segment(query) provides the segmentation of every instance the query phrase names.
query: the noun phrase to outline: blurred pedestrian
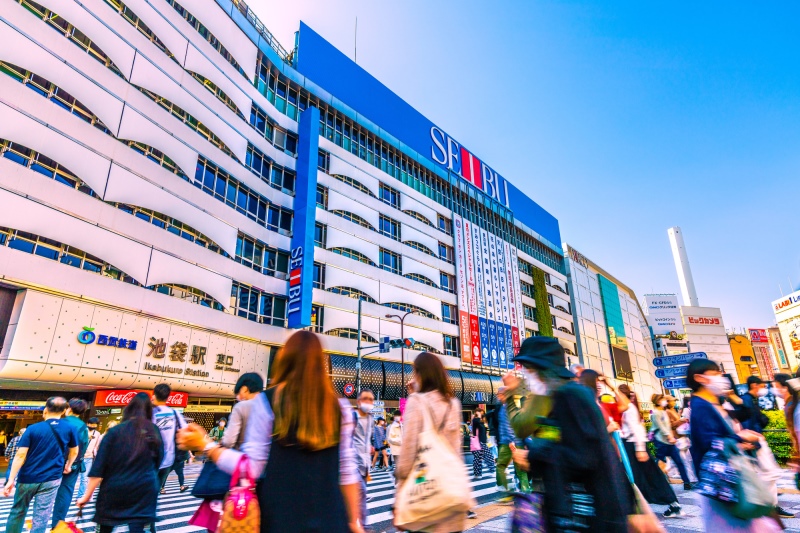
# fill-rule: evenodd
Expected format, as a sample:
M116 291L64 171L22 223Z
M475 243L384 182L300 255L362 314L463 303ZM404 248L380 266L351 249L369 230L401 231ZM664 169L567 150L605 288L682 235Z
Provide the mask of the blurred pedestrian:
M390 448L392 463L392 468L395 469L400 454L402 449L403 439L403 428L401 415L399 410L393 413L392 418L392 422L388 429L387 440Z
M209 435L211 439L218 443L220 443L224 437L225 429L227 423L227 419L223 416L217 423L217 425L210 431Z
M79 498L84 495L88 484L88 473L91 469L93 461L96 456L102 436L98 429L99 421L98 417L93 417L88 420L87 425L89 442L83 458L84 466L83 470L80 474L78 482L78 490L77 497Z
M551 337L537 336L526 338L513 362L521 364L528 393L521 407L513 400L514 396L526 393L521 380L511 372L502 378L507 390L506 404L513 429L517 436L526 440L527 449L517 449L513 454L515 462L528 469L530 482L543 488L542 500L549 531L583 528L589 531L609 533L628 533L628 515L633 514L633 494L617 452L614 448L594 393L573 380L574 376L566 367L564 350L558 340ZM586 495L575 495L585 503L576 505L569 495L582 486Z
M411 395L408 399L403 417L404 429L403 446L396 466L395 475L399 485L411 475L417 453L419 434L425 429L424 422L426 414L431 417L433 425L457 456L461 459L461 404L455 396L447 379L447 374L441 361L434 353L422 352L414 361L414 379L417 384L418 393ZM425 530L434 533L444 533L459 532L465 529L466 514L462 509L449 515L441 517L435 524ZM475 502L471 500L468 504L472 506Z
M478 450L472 450L473 456L473 479L477 480L482 478L483 474L483 464L492 472L495 468L495 461L488 447L487 428L483 418L483 408L475 409L471 423L471 436L478 440L480 447Z
M111 533L115 526L127 525L131 533L142 533L146 524L155 524L159 484L159 473L164 449L159 429L153 422L153 407L149 396L145 393L137 393L123 411L122 423L107 431L103 438L89 474L88 490L77 502L77 507L82 508L88 503L96 489L100 487L95 507L94 522L98 524L98 533Z
M164 383L155 386L152 397L153 409L153 423L158 427L164 449L161 466L159 472L159 479L160 493L164 495L167 478L171 470L175 469L179 476L183 478L183 465L188 458L188 453L184 450L177 450L175 443L177 430L187 426L186 422L181 414L166 405L166 401L171 393L170 385ZM186 491L188 487L184 483L183 479L179 479L180 492Z
M362 525L366 522L367 512L367 485L370 475L371 456L374 451L372 444L372 436L374 428L374 421L371 413L374 406L374 392L365 389L360 391L357 400L357 408L351 415L355 424L352 442L355 452L358 469L362 479L361 502L361 512L360 516Z
M9 497L15 486L14 502L9 514L5 533L21 533L30 502L35 499L30 533L43 533L49 526L56 495L64 474L71 473L73 464L78 456L78 441L76 433L68 423L61 419L67 408L67 401L62 397L49 397L42 414L43 421L30 425L19 441L19 447L10 469L10 475L3 491L4 496Z
M498 422L498 459L496 469L496 479L498 488L505 492L509 492L509 488L506 470L512 461L512 457L513 451L522 446L522 440L517 438L511 425L508 414L507 409L504 404L507 398L504 388L501 388L497 394L498 400L503 403L496 409ZM521 491L525 493L530 493L530 488L526 469L515 463L514 466L516 476L519 482Z
M319 338L309 331L298 331L289 338L274 360L271 387L251 408L244 440L240 451L223 448L210 439L203 428L194 423L180 431L178 441L183 448L206 452L209 459L215 462L220 469L231 474L236 470L240 460L245 454L249 460L250 476L254 479L264 478L258 487L258 499L261 511L261 532L300 531L325 531L331 533L360 533L364 530L360 512L361 479L357 470L352 442L355 421L349 403L336 397L327 369Z
M253 372L249 372L240 376L234 388L234 392L238 401L231 412L226 431L225 431L220 444L225 447L239 449L245 435L248 420L254 399L263 392L264 386L264 382L260 374Z
M685 490L692 490L692 485L687 472L683 461L680 456L680 452L675 445L676 439L674 435L671 421L667 412L666 412L669 402L666 395L656 395L654 398L654 408L651 414L651 420L654 431L654 444L656 452L656 458L659 463L664 463L664 466L659 465L666 474L666 459L670 457L678 469L683 482Z
M374 450L372 466L377 471L388 470L388 455L387 450L388 446L386 440L387 430L385 420L384 418L378 418L376 421L373 433L372 444ZM376 464L378 465L376 469Z
M69 399L66 415L62 422L72 429L75 433L79 445L78 455L69 472L64 474L56 496L51 523L52 529L61 521L65 519L73 498L76 483L81 475L85 470L84 457L89 443L88 426L80 419L88 408L88 404L85 400L78 398Z
M21 428L19 432L16 436L12 438L5 450L5 456L7 461L6 484L10 480L11 470L11 466L16 455L19 445L19 441L27 428Z

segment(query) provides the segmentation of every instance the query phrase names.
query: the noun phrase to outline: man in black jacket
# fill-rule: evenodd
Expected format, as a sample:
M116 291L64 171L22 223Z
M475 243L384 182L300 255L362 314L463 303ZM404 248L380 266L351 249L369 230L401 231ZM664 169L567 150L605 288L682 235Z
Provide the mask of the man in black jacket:
M759 398L766 395L767 391L765 383L757 376L751 376L747 378L748 392L741 396L746 411L740 421L743 428L762 433L769 422L768 418L761 410L759 402Z

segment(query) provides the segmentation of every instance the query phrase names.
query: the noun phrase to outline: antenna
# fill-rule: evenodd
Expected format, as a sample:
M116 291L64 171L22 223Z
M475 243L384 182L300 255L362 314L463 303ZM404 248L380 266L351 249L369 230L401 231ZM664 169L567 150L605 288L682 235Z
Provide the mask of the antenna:
M355 18L355 23L354 42L354 62L357 63L357 15Z
M787 275L787 279L789 280L789 289L790 293L793 292L794 292L793 285L791 279L791 277Z
M782 298L784 295L781 284L779 283L778 282L779 287L779 291L780 291Z

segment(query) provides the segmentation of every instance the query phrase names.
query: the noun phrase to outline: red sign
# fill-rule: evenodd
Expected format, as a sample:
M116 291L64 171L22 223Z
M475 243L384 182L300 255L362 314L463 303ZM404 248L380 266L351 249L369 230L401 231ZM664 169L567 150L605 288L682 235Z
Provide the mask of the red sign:
M344 387L344 393L346 396L350 396L354 393L355 389L354 385L351 383L347 383Z
M769 341L767 333L765 329L748 329L749 335L750 335L750 339L752 343L760 343L767 344Z
M116 407L128 405L136 394L142 392L151 395L152 391L138 390L105 390L96 392L94 407ZM178 407L182 408L188 406L188 393L182 392L171 392L165 404L171 407Z
M694 317L690 316L686 317L689 324L698 325L720 325L720 319L712 317Z

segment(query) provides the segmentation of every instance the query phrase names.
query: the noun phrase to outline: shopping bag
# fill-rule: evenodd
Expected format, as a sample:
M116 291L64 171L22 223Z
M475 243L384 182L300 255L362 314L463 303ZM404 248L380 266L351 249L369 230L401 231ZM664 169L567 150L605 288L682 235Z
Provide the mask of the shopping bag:
M546 522L543 515L543 495L536 493L531 494L519 493L514 493L514 508L511 521L511 533L546 533Z
M204 500L200 505L188 522L191 525L207 529L209 533L215 533L220 521L221 513L213 507L212 500ZM216 502L216 506L220 506L220 502Z
M260 509L257 497L255 493L255 481L250 477L247 456L242 456L232 477L230 489L224 500L222 513L216 533L255 533L260 531Z
M80 528L78 528L75 522L67 522L62 520L58 522L58 523L55 527L51 529L51 533L84 533Z
M423 428L418 437L417 448L411 472L396 491L394 526L402 530L419 531L451 516L467 512L474 503L462 458L450 446L441 435L447 415L438 429L434 426L432 414L425 398L423 412Z
M473 452L482 450L481 449L481 444L477 435L474 435L470 436L470 451L474 451Z

